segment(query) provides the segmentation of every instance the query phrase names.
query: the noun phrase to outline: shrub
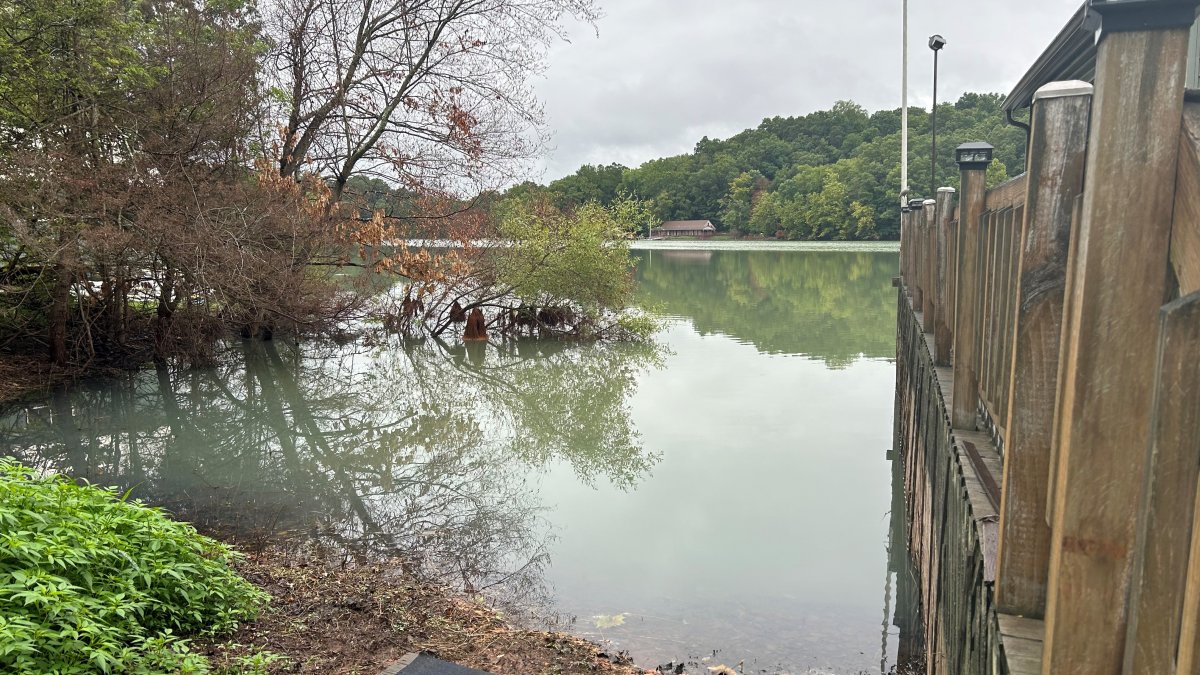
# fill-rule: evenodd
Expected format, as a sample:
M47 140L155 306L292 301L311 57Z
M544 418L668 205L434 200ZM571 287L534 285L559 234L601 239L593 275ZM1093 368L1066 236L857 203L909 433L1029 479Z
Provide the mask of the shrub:
M165 658L176 672L206 672L206 660L190 653L179 635L222 633L255 616L268 597L229 568L237 555L229 547L197 533L190 525L170 520L161 510L150 508L113 490L78 484L62 475L43 476L8 460L0 459L0 672L67 673L100 672L145 672L148 666Z

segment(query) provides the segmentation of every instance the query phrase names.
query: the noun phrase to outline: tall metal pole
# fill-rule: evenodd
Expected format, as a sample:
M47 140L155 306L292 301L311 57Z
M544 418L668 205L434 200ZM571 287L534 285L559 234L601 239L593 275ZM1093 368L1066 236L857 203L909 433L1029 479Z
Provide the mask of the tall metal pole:
M946 39L936 34L929 37L928 47L933 51L933 102L931 110L931 162L930 195L936 194L937 189L936 168L937 153L936 146L936 139L937 129L936 125L938 58L938 53L946 44Z
M937 190L936 171L936 160L937 156L936 147L936 137L937 133L936 118L937 94L938 49L933 49L933 100L931 118L931 131L932 135L931 150L931 178L929 195L935 195Z
M901 153L900 161L901 167L900 201L903 208L907 203L907 197L909 190L907 164L908 142L908 0L902 0L902 96L901 119L902 124Z

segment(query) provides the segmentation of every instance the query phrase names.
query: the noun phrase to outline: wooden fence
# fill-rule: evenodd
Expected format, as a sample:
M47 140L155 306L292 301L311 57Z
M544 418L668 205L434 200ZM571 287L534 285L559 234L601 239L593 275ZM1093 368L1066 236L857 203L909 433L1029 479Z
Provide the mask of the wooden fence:
M1187 51L1187 28L1135 25L1103 32L1096 52L1096 85L1074 81L1047 84L1033 98L1027 172L988 191L983 166L964 166L958 194L948 188L903 215L898 312L896 447L902 470L911 583L916 585L922 670L928 673L1200 674L1200 411L1200 103L1185 102L1183 67Z

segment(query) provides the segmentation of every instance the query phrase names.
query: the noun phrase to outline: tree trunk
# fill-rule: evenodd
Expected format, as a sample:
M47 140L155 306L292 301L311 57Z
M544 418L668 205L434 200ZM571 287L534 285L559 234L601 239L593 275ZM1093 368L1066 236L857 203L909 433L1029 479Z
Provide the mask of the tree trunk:
M54 267L54 284L52 294L52 304L49 319L49 354L54 364L60 366L65 366L68 361L67 339L71 281L71 267L66 245L66 236L61 236L60 241L61 249Z

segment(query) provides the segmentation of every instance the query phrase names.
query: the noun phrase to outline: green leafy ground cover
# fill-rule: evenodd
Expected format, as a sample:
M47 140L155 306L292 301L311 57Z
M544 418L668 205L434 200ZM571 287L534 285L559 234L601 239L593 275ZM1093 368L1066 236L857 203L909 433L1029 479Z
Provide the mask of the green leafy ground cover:
M223 544L198 534L190 525L170 520L162 511L145 506L111 489L82 485L62 476L45 476L7 460L0 459L0 673L208 673L208 659L191 651L185 636L227 633L256 616L268 599L267 594L238 576L230 567L239 555Z

